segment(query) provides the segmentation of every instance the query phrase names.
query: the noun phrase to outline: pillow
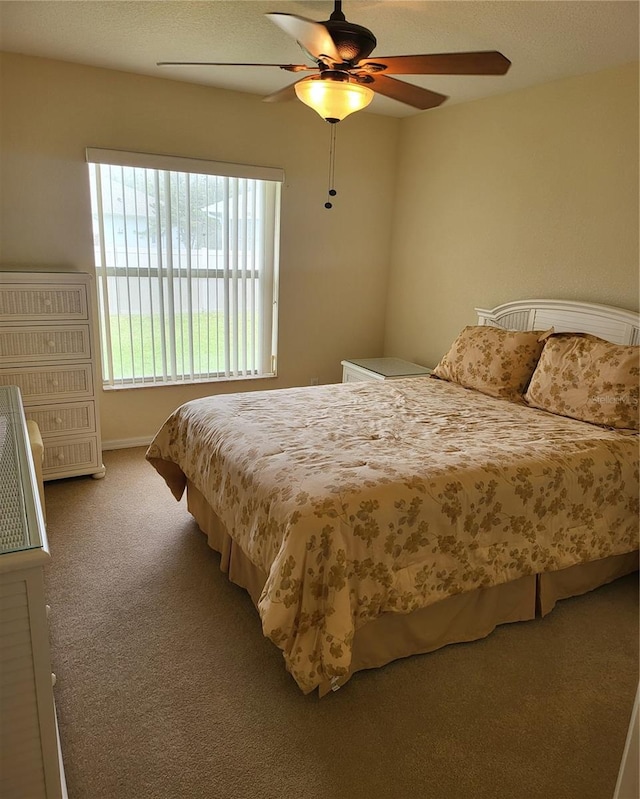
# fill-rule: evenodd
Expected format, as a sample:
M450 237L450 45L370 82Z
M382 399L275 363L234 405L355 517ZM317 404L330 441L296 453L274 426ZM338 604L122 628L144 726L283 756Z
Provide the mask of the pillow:
M520 401L532 375L544 346L542 338L546 335L540 331L512 331L490 326L467 326L461 331L448 352L437 365L433 373L438 377L481 392L488 395L513 401Z
M639 374L639 348L635 346L614 344L589 334L560 333L551 335L547 341L525 397L529 405L554 413L599 425L622 429L638 430Z

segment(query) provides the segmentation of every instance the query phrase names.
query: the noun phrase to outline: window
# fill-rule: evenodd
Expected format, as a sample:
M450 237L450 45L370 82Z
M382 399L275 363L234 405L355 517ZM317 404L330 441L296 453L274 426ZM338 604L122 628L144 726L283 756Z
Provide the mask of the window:
M129 387L237 378L275 375L279 213L282 170L211 162L201 160L108 150L88 149L92 213L104 387Z

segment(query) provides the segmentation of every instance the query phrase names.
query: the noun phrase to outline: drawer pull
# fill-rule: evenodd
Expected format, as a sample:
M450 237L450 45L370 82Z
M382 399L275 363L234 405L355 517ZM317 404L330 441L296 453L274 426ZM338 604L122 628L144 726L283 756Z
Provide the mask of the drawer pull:
M64 422L63 421L62 418L58 417L56 417L55 420L55 424L60 425Z
M64 455L63 453L59 453L56 457L59 462L64 462Z
M56 387L60 384L59 383L57 379L53 379L49 381L52 386Z
M54 348L55 346L55 341L53 340L49 340L48 339L47 344L49 348Z
M52 303L51 299L48 298L44 300L44 306L48 308L51 307Z

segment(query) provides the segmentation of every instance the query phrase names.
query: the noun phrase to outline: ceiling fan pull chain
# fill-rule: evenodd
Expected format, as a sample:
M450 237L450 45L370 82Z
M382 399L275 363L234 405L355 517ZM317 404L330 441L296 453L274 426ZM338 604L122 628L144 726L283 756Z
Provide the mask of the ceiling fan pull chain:
M329 161L329 184L328 195L332 197L336 196L337 192L334 187L335 165L335 152L337 132L337 124L330 124L330 138ZM327 201L324 207L330 210L333 206L332 202Z

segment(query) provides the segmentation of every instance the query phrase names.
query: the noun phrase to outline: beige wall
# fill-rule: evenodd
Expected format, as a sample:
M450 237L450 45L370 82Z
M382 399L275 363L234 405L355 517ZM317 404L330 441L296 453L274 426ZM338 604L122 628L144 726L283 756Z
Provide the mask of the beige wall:
M591 301L638 310L638 63L612 70L568 79L489 99L447 107L402 121L385 344L385 353L434 366L464 324L475 324L474 306L490 308L509 300L544 297Z
M638 64L397 120L362 112L338 126L337 196L334 210L325 210L329 128L310 110L298 103L265 105L256 97L184 83L21 56L0 54L0 269L69 269L93 272L92 238L84 147L93 146L168 153L284 168L279 319L279 375L277 379L102 392L102 435L106 442L150 436L178 404L207 393L282 387L340 380L340 359L386 353L433 365L463 325L475 322L473 308L525 297L560 297L638 308Z
M83 149L90 146L166 153L285 168L282 205L279 327L279 374L277 379L102 392L102 435L106 442L151 435L176 406L189 399L215 392L283 387L341 380L341 358L374 356L382 352L390 231L399 120L365 113L343 121L338 131L336 173L337 196L332 210L325 210L328 167L329 126L302 103L264 104L258 97L189 84L35 58L4 54L0 63L1 114L0 127L0 268L55 268L94 272L88 178Z

